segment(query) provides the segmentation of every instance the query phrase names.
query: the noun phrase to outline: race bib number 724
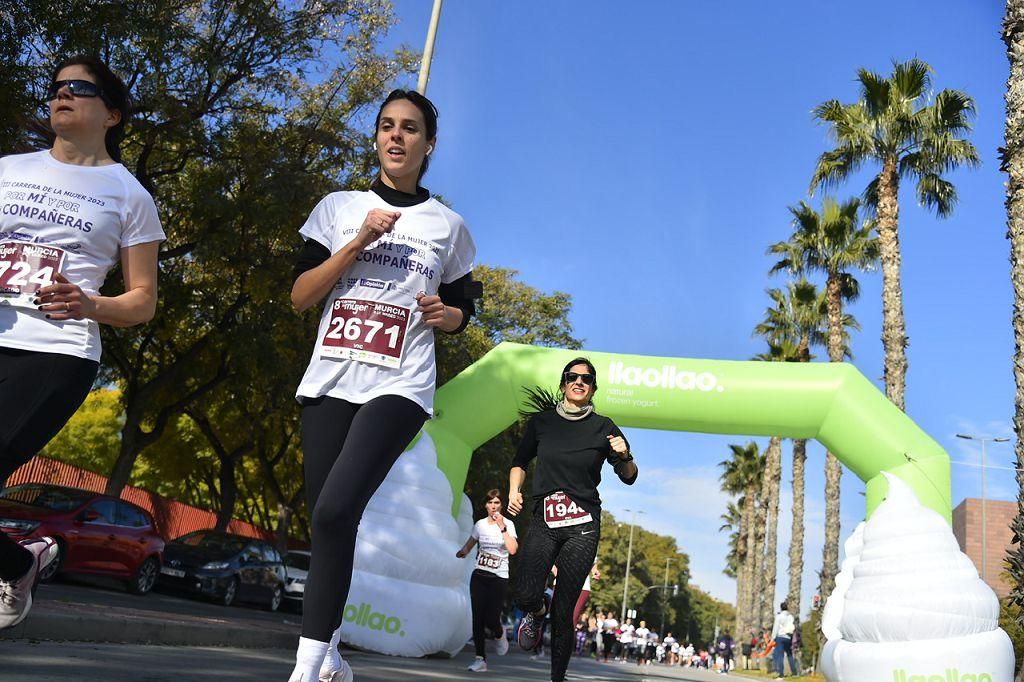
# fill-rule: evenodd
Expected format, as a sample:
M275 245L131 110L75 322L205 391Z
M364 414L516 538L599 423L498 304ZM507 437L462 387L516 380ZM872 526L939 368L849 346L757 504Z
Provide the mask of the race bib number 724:
M4 304L36 309L32 301L37 291L42 287L49 286L63 267L67 255L63 249L47 245L3 240L0 244L0 303Z
M405 307L378 301L344 298L337 298L332 305L327 329L321 343L321 355L325 357L348 359L393 368L400 367L411 310Z

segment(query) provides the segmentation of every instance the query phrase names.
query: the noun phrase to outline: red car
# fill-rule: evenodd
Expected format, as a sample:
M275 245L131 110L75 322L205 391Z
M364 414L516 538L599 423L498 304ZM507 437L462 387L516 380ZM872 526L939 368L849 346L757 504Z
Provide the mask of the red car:
M135 505L113 497L80 489L44 484L29 483L11 487L0 493L0 530L16 541L43 536L56 538L59 549L58 558L39 575L43 582L51 580L60 572L81 573L110 576L127 581L129 591L136 594L145 594L151 590L160 571L164 541L157 533L150 513Z

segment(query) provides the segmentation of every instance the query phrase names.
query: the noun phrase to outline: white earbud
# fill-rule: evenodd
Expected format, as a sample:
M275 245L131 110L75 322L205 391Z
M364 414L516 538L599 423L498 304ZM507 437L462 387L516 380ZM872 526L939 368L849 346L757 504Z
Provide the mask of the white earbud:
M374 151L377 151L377 143L375 142L373 142L372 147Z
M428 146L426 149L426 155L428 155L428 156L432 153L433 149L433 146Z

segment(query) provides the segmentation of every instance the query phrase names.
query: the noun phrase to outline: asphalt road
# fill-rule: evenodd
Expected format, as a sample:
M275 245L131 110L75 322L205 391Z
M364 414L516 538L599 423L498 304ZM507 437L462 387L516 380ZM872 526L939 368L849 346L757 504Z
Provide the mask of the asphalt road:
M22 641L0 641L0 665L4 682L74 681L161 682L254 681L285 682L293 664L293 653L288 651L220 648L34 642ZM484 680L495 682L524 682L549 680L549 660L532 661L523 653L516 652L504 657L489 655L487 673L470 673L465 668L473 660L471 648L452 659L406 659L356 652L344 652L354 671L356 682L422 682ZM573 658L567 679L609 682L664 682L673 681L708 682L712 680L750 680L734 676L653 665L641 673L635 664L599 663L589 659Z

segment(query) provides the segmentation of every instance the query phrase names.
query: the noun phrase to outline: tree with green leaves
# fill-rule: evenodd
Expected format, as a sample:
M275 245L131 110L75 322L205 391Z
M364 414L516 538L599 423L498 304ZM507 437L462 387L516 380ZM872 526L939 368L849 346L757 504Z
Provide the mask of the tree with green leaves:
M386 0L355 3L339 0L300 4L257 0L241 3L224 0L184 0L98 5L77 13L52 0L26 0L11 10L14 22L29 27L16 51L18 66L28 74L37 101L58 55L87 51L101 56L131 87L138 113L124 140L125 164L156 199L168 239L160 255L160 301L156 318L149 325L128 329L103 328L103 381L119 385L125 411L118 456L111 470L107 492L116 494L129 479L139 455L158 441L168 426L227 380L242 321L258 306L273 303L272 324L292 316L287 299L290 260L299 243L295 232L316 201L366 167L370 140L364 127L370 108L381 100L390 81L413 66L412 54L381 54L376 47L394 18ZM24 137L0 142L2 149L24 142ZM112 273L107 286L116 286L117 272Z
M758 553L763 553L763 545L758 542L758 526L764 524L758 513L761 506L759 500L766 459L755 440L743 445L730 444L730 458L719 463L723 470L721 476L722 490L729 494L739 496L743 503L741 521L741 530L737 552L738 571L735 631L738 635L748 633L757 624L754 612L754 591L756 583L755 560Z
M850 355L848 329L859 329L859 325L852 316L844 312L844 304L857 300L860 290L859 283L851 270L872 270L879 259L879 238L873 236L873 223L859 218L860 200L854 198L840 204L831 198L824 198L820 214L804 201L790 208L793 219L793 231L789 239L770 246L769 253L782 257L771 269L772 273L783 271L801 277L810 272L822 272L827 276L823 303L827 324L827 346L830 362L841 362ZM840 530L840 497L842 465L832 453L826 451L826 522L821 575L820 594L827 595L831 593L838 570ZM794 608L799 612L799 592L793 594L793 576L791 576L790 596L794 598Z
M887 397L901 409L905 410L906 351L907 343L900 278L901 256L899 237L899 189L901 180L915 180L918 203L934 210L940 218L951 216L957 200L956 187L944 176L962 166L976 167L981 163L976 149L964 136L970 131L975 109L973 98L959 90L945 89L932 96L931 66L920 59L894 64L892 74L886 78L866 69L858 69L859 99L849 105L834 99L815 107L814 118L827 126L835 147L820 155L811 178L810 191L838 186L868 163L880 169L863 193L866 202L875 213L883 275L883 342L885 353L884 373Z

